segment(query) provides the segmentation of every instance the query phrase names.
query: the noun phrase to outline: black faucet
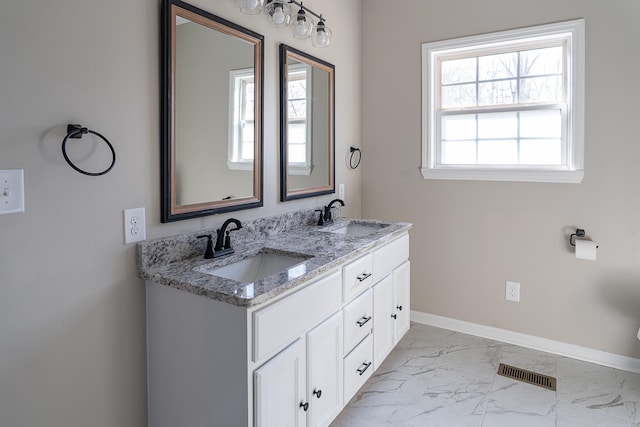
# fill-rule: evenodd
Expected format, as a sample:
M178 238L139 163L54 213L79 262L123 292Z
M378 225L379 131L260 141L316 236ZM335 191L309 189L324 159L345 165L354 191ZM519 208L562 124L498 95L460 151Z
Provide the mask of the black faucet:
M230 232L241 229L242 225L240 221L233 218L228 218L223 224L220 229L217 230L217 235L216 242L214 250L214 257L218 257L234 253L234 249L231 247ZM227 229L230 223L234 223L237 227L235 228L228 230Z
M332 206L336 203L340 203L342 207L346 205L345 204L343 200L339 199L333 199L328 205L324 207L324 214L323 216L324 224L329 224L333 222L332 214L331 209L335 206Z

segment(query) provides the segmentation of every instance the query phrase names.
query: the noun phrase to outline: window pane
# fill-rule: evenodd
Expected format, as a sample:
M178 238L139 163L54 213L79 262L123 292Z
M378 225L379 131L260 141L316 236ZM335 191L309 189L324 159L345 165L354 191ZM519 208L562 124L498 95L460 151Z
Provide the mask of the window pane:
M561 74L563 69L562 63L563 49L561 45L556 47L548 48L525 51L521 52L520 63L520 72L521 76L526 76L552 74Z
M306 163L306 149L305 145L295 145L289 144L288 157L288 163Z
M444 85L448 84L468 82L472 82L476 80L476 58L469 58L465 59L453 60L447 61L443 61L441 67L441 80Z
M512 52L512 53L493 55L480 57L478 67L479 80L490 80L517 77L518 52Z
M446 116L442 117L442 140L451 140L474 139L476 138L476 123L475 114L467 115Z
M305 120L307 112L307 104L306 99L302 99L304 100L289 101L288 116L288 120Z
M561 127L562 125L562 118L560 110L544 110L542 111L524 111L520 113L520 136L524 138L560 138L562 133Z
M513 104L517 102L517 80L513 79L514 80L495 81L493 82L479 83L479 105Z
M476 145L475 141L442 141L442 149L441 160L442 164L476 164Z
M289 81L288 88L288 99L302 99L306 98L306 79L300 79L302 80Z
M518 149L516 140L490 140L488 141L479 141L478 146L478 164L483 164L487 165L492 164L518 164Z
M254 139L254 123L252 122L244 122L242 125L242 136L241 134L242 142L245 143L246 142L253 143Z
M552 101L563 102L563 93L562 80L561 76L551 76L547 77L527 78L520 80L520 103L529 102Z
M560 139L549 139L545 140L525 140L521 141L520 150L521 159L519 163L533 165L533 164L544 165L558 165L562 164L562 151Z
M442 108L464 107L471 106L476 106L476 84L466 84L464 85L446 86L442 88Z
M245 160L253 160L254 158L254 146L253 142L249 143L243 143L242 146L242 153L241 158Z
M288 128L288 132L287 139L290 144L305 144L306 140L306 123L289 123Z
M254 102L255 88L254 83L246 79L244 79L242 87L242 94L243 98L241 102L241 115L243 120L254 120Z
M518 121L516 112L507 112L505 113L500 113L480 114L478 117L478 137L482 139L505 138L517 138L518 132Z

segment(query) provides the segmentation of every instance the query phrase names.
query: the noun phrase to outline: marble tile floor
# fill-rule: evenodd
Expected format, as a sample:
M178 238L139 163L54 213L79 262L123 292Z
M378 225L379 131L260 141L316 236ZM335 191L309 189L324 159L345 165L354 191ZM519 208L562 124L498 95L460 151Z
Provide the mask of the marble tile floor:
M603 366L412 322L410 330L381 366L329 427L502 427L539 427L640 426L640 375ZM557 392L496 375L499 363L504 363L521 368L557 377Z

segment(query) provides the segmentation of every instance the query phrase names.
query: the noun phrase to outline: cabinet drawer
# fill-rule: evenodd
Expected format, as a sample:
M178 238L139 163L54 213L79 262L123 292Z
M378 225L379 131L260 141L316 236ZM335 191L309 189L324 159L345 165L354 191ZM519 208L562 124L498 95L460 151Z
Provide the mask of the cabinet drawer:
M372 281L373 259L371 254L368 254L348 264L343 267L343 297L345 302L346 302L366 289L373 283Z
M369 335L366 339L355 348L344 360L344 403L348 402L362 386L372 374L374 369L373 362L373 344L372 335Z
M373 317L373 294L371 288L344 307L344 345L343 354L347 354L372 331Z
M253 362L258 361L273 354L287 345L326 318L340 307L342 295L341 288L341 272L337 271L270 305L253 313Z
M373 283L376 283L409 258L409 237L407 233L401 237L389 243L373 252Z

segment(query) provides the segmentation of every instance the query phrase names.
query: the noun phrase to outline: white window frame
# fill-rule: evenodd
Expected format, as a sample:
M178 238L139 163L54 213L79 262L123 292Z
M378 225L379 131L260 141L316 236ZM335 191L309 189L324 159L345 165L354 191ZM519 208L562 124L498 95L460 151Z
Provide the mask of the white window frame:
M306 137L305 146L305 162L288 162L288 172L292 175L310 175L313 169L312 160L311 142L312 136L312 95L312 88L313 84L312 77L312 68L309 64L301 63L294 64L289 64L287 68L287 72L304 73L306 81L306 105L307 107L305 125L305 133ZM295 120L291 120L287 119L287 126ZM290 99L287 99L287 108L290 101ZM289 94L288 89L286 94Z
M254 159L244 158L241 157L242 147L242 136L244 122L241 119L241 114L245 100L242 88L245 81L254 81L255 75L255 69L250 68L246 69L231 70L229 74L229 120L228 143L228 158L227 165L230 170L253 170L254 163ZM255 142L255 117L254 119L254 144Z
M584 19L570 21L428 43L422 43L422 160L421 173L425 179L512 181L570 183L580 183L584 175L584 80L585 54ZM563 129L562 133L564 152L562 156L564 164L560 166L547 166L511 165L507 166L487 165L450 165L440 163L440 111L438 111L439 83L439 62L442 58L479 56L486 55L489 50L496 53L513 50L530 45L537 46L555 40L562 40L566 45L566 104L556 107L562 109L563 119ZM504 111L525 111L528 106L516 105L511 108L498 108ZM492 111L487 107L486 112Z

